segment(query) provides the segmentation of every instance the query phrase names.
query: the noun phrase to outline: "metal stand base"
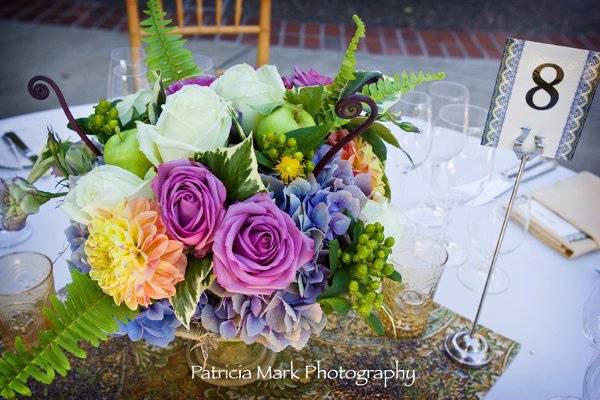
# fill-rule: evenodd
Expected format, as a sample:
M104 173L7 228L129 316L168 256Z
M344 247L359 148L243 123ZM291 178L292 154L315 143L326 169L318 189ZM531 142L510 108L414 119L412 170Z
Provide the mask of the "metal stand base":
M457 363L473 368L479 368L488 364L492 360L492 355L487 340L481 335L476 333L471 336L471 331L465 330L447 336L444 343L447 354Z

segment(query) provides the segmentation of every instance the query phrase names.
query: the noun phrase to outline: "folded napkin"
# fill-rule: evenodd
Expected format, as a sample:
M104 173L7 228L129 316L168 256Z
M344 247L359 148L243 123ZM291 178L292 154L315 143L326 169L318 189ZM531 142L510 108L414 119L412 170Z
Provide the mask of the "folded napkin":
M572 258L600 249L600 177L585 171L574 176L558 182L552 185L538 189L532 192L532 202L530 210L531 215L529 229L532 234L567 257ZM513 211L513 218L522 223L525 210L521 208Z

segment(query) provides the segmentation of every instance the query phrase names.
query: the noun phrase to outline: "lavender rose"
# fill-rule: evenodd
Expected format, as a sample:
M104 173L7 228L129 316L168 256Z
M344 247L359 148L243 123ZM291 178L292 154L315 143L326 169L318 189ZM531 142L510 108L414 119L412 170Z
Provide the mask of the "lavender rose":
M283 212L276 206L267 193L259 193L241 202L237 203L229 207L222 224L215 235L213 246L213 265L218 283L229 292L251 295L268 295L276 290L284 289L294 280L297 270L312 259L314 247L313 240L303 234L295 225L291 217Z
M157 175L152 182L152 188L161 207L161 215L169 236L173 239L179 240L186 245L194 248L196 257L203 257L210 249L216 230L220 226L225 214L226 189L219 179L201 164L187 160L175 160L158 165Z
M312 68L307 71L301 71L296 64L294 67L294 74L288 77L283 77L284 86L288 89L292 89L294 87L314 86L323 85L327 85L333 83L332 79L319 73Z
M166 90L166 94L169 95L174 93L178 91L182 88L187 85L191 85L193 84L201 86L209 86L214 82L216 78L212 76L208 75L199 76L188 78L178 81L172 83L168 86Z

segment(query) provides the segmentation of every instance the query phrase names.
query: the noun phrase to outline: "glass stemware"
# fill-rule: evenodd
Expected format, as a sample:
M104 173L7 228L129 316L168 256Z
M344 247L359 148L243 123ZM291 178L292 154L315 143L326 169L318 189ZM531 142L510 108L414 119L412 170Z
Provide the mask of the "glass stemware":
M147 70L144 63L145 55L144 50L140 48L124 47L112 49L110 56L107 89L107 99L113 99L120 98L144 88L148 87L146 75Z
M438 118L434 124L434 133L437 127L444 132L434 136L434 149L442 136L445 144L436 154L433 148L428 161L423 166L430 193L437 214L433 214L434 220L427 222L430 228L439 228L441 232L440 236L445 243L450 257L447 267L462 265L467 259L466 249L455 240L448 238L447 228L451 220L451 212L477 197L482 191L485 183L491 176L495 155L494 148L480 145L480 141L487 115L487 111L477 106L470 105L463 111L462 104L454 104L443 107Z
M458 274L459 281L468 288L479 293L483 288L489 269L490 264L500 231L506 209L506 199L497 202L473 208L470 212L468 220L468 229L470 262L460 267ZM530 217L530 210L531 200L529 196L519 196L515 201L497 262L488 289L488 293L493 294L503 292L509 288L510 279L507 273L502 267L502 260L503 256L514 251L523 243L528 233Z
M213 59L210 57L202 54L194 53L193 57L196 64L201 71L201 75L215 75L214 63Z
M596 286L592 292L584 307L583 314L583 330L584 334L591 344L593 346L600 349L600 283L596 283Z

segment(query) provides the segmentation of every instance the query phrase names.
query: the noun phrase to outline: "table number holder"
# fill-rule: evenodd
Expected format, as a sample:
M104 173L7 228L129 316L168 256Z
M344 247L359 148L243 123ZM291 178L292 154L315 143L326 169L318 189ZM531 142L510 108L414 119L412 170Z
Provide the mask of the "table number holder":
M515 199L516 199L522 176L528 161L543 153L544 148L543 137L537 135L534 137L535 149L533 152L527 152L523 150L523 143L529 135L531 131L529 127L521 127L522 132L515 140L513 147L515 154L520 160L519 167L506 209L500 231L490 264L474 321L470 330L464 330L456 332L447 336L444 342L445 350L452 360L462 365L473 368L479 368L488 364L493 358L489 343L485 337L477 332L478 323L487 294L488 289L500 251L512 210Z

